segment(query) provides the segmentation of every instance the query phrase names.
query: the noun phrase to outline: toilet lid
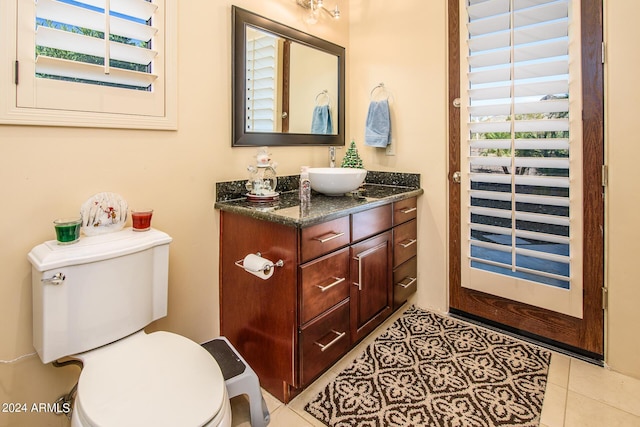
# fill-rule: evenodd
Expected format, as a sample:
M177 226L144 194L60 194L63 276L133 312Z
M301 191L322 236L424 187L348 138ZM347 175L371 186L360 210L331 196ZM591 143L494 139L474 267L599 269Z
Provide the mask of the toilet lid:
M215 416L222 407L226 394L224 379L216 361L204 348L187 338L169 332L156 332L149 334L140 332L120 341L78 356L84 364L79 380L75 408L78 414L93 426L202 426Z

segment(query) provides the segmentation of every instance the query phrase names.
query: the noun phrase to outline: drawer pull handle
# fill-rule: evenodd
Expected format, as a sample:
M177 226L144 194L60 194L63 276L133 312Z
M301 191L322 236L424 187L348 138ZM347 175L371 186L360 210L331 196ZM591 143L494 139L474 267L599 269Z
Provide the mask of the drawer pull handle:
M400 245L404 248L405 248L409 247L417 242L417 239L409 239L409 241L405 243L400 243Z
M414 283L416 282L417 278L407 276L399 282L396 284L399 286L406 289ZM402 282L406 280L410 280L409 281L408 283L404 283Z
M417 210L417 207L411 207L411 208L400 210L401 213L406 214L413 212Z
M332 278L336 280L330 284L326 286L316 285L316 287L320 289L321 292L324 292L329 289L345 281L347 279L343 277L343 278L334 277Z
M320 348L321 351L323 352L329 348L337 342L346 335L346 332L341 332L341 333L334 330L330 331L337 335L333 340L325 345L315 342Z
M342 232L338 233L333 232L329 232L330 236L328 237L323 238L325 239L319 237L315 237L312 239L318 241L321 243L325 243L336 238L343 236L346 233Z

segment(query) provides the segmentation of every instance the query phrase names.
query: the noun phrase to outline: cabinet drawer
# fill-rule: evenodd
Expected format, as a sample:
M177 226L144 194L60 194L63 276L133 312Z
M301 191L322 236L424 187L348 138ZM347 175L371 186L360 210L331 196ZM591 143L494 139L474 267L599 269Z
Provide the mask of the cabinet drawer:
M347 299L321 317L316 319L301 330L300 343L301 348L300 367L302 386L306 385L343 355L349 349L350 343L349 310L349 300Z
M301 298L300 307L300 319L303 324L307 322L349 296L349 248L345 248L336 252L305 264L300 267Z
M375 235L392 227L392 205L388 204L351 215L351 233L352 241L356 241Z
M394 227L394 235L393 239L394 243L394 259L393 264L394 268L398 266L417 254L417 223L416 219Z
M393 292L394 310L396 309L406 301L410 295L416 292L417 288L417 257L414 256L407 261L396 268L393 274Z
M300 243L301 261L304 262L328 253L334 250L349 244L350 240L349 216L340 218L305 228L301 230L301 241Z
M393 224L394 226L408 221L417 217L417 197L407 199L403 200L393 203Z

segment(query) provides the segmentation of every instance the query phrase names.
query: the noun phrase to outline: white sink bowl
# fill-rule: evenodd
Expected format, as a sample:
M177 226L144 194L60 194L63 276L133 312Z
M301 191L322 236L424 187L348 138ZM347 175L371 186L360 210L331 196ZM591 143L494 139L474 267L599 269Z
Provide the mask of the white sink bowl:
M357 190L364 181L367 173L366 169L344 168L309 168L309 177L311 184L311 189L329 196L342 196L346 193Z

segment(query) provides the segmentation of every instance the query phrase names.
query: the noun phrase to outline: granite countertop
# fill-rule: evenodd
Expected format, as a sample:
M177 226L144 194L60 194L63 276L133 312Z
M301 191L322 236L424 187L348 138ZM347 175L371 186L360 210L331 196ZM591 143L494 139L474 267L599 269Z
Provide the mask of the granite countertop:
M300 206L297 184L297 176L278 178L279 200L261 203L251 202L241 195L245 181L236 181L216 184L217 190L215 208L224 211L232 212L286 225L301 228L348 215L354 213L408 198L415 197L423 194L423 190L419 186L419 175L378 172L369 172L362 191L357 194L338 197L326 196L316 192L312 192L310 207L303 212Z

